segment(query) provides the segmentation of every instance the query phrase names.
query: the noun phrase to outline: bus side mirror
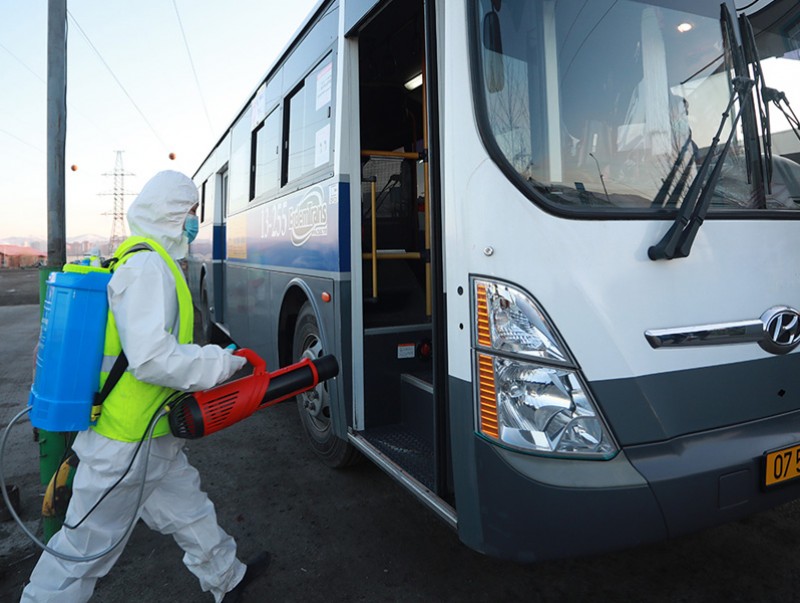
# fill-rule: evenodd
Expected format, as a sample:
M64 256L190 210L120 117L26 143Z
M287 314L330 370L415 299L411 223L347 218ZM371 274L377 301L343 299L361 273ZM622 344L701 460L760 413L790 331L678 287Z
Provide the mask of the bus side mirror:
M502 43L499 18L496 12L492 11L486 14L483 20L483 46L490 52L484 56L486 87L490 93L496 93L502 91L504 87L504 68Z

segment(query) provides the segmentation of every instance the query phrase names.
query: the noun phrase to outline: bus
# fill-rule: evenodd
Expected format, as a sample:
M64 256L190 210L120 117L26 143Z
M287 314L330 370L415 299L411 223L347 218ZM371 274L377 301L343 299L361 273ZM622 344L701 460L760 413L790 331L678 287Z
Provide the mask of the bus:
M526 562L604 552L672 538L782 504L800 497L800 190L800 135L793 105L800 105L800 6L795 1L625 0L323 0L316 5L193 176L199 191L200 234L191 247L187 277L207 336L254 349L274 368L330 352L341 362L338 378L296 398L301 427L316 456L332 467L344 467L366 456L457 531L460 541L484 554Z

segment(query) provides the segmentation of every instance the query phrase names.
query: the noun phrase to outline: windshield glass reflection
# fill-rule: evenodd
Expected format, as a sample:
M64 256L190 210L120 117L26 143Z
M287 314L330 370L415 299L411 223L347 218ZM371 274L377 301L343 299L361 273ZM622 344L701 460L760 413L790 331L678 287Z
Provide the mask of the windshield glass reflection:
M644 2L601 0L478 0L475 5L481 62L479 66L488 128L498 157L549 202L574 209L660 211L679 208L711 145L732 94L731 81L737 74L733 63L740 40L728 44L722 33L718 0ZM783 114L772 105L767 108L771 133L763 128L757 105L748 100L721 168L709 209L797 209L800 198L800 140ZM758 2L749 12L765 82L800 104L800 4L790 1ZM771 139L772 170L764 169L764 137ZM733 121L729 120L720 133L723 140L728 138Z

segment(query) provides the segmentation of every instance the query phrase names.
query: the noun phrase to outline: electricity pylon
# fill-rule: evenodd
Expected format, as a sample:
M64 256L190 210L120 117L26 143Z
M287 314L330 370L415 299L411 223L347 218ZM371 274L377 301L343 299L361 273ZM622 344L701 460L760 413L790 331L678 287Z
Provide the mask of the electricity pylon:
M114 176L113 193L101 193L105 195L113 195L112 227L109 242L109 253L113 253L116 248L127 238L124 217L124 197L130 193L125 193L124 182L124 176L133 176L134 174L124 171L122 156L123 151L117 150L116 155L115 167L113 173L104 173L103 176Z

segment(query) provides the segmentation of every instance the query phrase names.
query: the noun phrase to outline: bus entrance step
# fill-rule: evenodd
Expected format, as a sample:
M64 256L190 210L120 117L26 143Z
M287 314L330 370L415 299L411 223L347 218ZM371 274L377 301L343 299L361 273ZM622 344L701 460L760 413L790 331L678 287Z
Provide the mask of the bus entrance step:
M365 439L392 461L422 484L432 490L434 489L434 472L433 449L431 444L409 430L403 425L393 425L366 429L362 434Z

